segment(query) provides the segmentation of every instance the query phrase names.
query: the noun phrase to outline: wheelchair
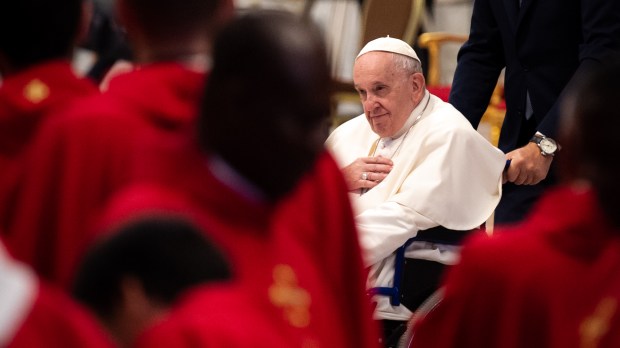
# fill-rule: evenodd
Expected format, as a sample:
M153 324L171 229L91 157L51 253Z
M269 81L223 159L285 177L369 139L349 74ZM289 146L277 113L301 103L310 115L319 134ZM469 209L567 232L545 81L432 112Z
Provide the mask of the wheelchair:
M477 228L472 230L462 231L452 230L440 226L420 231L415 237L409 239L395 251L394 270L394 277L391 287L375 287L368 290L368 296L388 296L392 306L404 305L414 313L407 326L407 329L399 341L399 347L408 347L414 321L418 320L435 307L441 301L442 293L440 286L441 280L447 266L435 261L405 258L405 253L408 247L414 242L425 242L446 245L461 245L464 239L475 233L484 233L483 229ZM416 282L416 278L422 281Z

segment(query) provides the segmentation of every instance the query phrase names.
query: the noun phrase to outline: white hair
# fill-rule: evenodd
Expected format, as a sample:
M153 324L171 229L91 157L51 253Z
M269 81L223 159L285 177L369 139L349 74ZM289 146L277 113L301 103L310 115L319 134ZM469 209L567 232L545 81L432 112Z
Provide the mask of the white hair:
M421 63L417 60L411 57L396 53L392 53L393 57L393 62L396 67L403 70L408 74L419 73L423 73Z

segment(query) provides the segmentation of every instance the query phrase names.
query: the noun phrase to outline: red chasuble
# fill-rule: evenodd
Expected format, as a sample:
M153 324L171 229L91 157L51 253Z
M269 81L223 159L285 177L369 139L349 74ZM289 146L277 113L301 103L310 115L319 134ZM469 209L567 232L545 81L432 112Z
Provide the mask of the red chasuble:
M300 345L295 345L287 341L280 335L279 328L271 319L262 312L251 293L237 286L227 285L206 286L192 291L180 301L165 319L146 330L137 340L133 347L139 348L172 347L178 348L223 347L232 348L237 347L270 348L315 347L314 342L299 339Z
M203 86L204 74L191 71L176 63L156 63L113 79L107 92L79 103L69 111L52 119L43 126L30 155L15 206L15 211L8 224L8 246L14 255L32 266L42 277L64 287L68 287L77 262L86 244L86 230L92 218L112 194L125 185L139 179L134 169L141 156L157 150L144 145L142 138L159 139L154 144L165 146L167 136L195 128L193 124Z
M365 293L366 272L363 268L360 249L345 184L333 159L326 152L319 158L313 170L304 176L294 191L274 205L253 201L244 197L218 180L208 169L203 155L193 155L187 147L185 151L177 150L172 152L185 155L187 161L178 156L174 166L169 162L157 172L163 174L161 180L167 187L135 187L118 196L112 203L102 225L107 226L137 215L165 211L187 214L199 224L203 229L228 254L235 273L235 278L254 300L259 311L290 347L300 347L310 343L309 347L377 347L377 328L371 318L370 302ZM229 314L243 321L243 311ZM166 172L177 173L166 177Z
M58 60L40 64L6 77L0 85L0 216L13 214L13 196L18 180L21 175L23 157L29 146L36 131L43 120L67 107L78 100L97 93L96 86L86 79L78 78L73 72L69 62L64 60Z
M444 301L415 327L412 347L501 347L556 348L579 347L620 347L620 230L611 228L602 216L592 191L562 188L548 194L539 204L531 217L521 225L497 233L491 238L473 240L463 248L461 262L450 271L445 283L446 291Z

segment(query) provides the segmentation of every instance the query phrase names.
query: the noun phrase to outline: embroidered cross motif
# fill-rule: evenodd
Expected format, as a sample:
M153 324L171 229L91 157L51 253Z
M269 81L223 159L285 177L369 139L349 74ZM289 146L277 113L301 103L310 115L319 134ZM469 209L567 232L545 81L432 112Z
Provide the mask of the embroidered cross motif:
M50 91L48 86L39 79L33 79L24 87L23 94L25 98L33 104L37 104L46 99L49 95Z
M600 301L593 314L583 320L580 326L579 330L581 338L580 348L593 348L598 347L599 343L602 338L608 331L610 327L609 323L616 311L617 305L617 300L611 297L607 297Z
M299 328L303 328L308 326L310 322L310 314L309 310L311 298L308 292L304 289L298 286L298 281L295 273L289 265L279 264L274 267L273 272L274 283L269 287L269 299L275 306L282 309L285 319L293 326Z

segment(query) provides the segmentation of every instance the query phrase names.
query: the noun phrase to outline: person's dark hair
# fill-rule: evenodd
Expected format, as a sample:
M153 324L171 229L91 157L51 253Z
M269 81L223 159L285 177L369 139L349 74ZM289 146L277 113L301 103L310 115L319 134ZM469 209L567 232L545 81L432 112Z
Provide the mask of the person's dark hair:
M99 85L111 67L119 60L123 60L132 61L134 58L125 33L118 23L110 8L111 5L104 1L94 1L93 12L91 21L86 38L80 43L80 47L91 51L95 53L97 57L96 61L87 73L87 76L93 80Z
M80 26L83 0L61 0L57 1L43 0L20 0L16 1L2 1L0 7L0 52L10 65L12 69L22 69L47 60L63 58L69 58L73 47L76 43L78 33Z
M201 27L208 28L218 9L223 0L124 0L125 4L129 7L139 21L141 26L150 36L158 38L171 38L193 32Z
M212 244L202 232L191 223L176 217L151 217L137 220L120 226L93 246L86 254L77 272L72 292L76 299L91 309L102 319L111 319L121 300L121 283L129 277L138 280L148 297L163 304L171 304L184 291L191 287L202 283L230 279L231 271L227 261L217 247Z
M213 69L208 79L199 125L201 143L206 153L216 153L247 179L260 188L271 199L276 199L292 189L301 176L311 168L318 154L322 151L327 132L328 119L330 108L330 74L322 35L316 27L289 13L276 11L257 11L235 20L222 30L215 40Z
M581 74L581 80L574 87L565 100L564 109L564 116L560 141L563 147L560 157L564 176L568 179L585 179L589 181L597 193L602 208L606 215L615 226L620 227L620 183L618 179L620 175L620 163L615 159L620 151L620 138L616 132L620 126L620 109L615 105L615 101L620 100L620 57L615 55L615 59L606 59L605 64L595 69L590 70L588 74Z

